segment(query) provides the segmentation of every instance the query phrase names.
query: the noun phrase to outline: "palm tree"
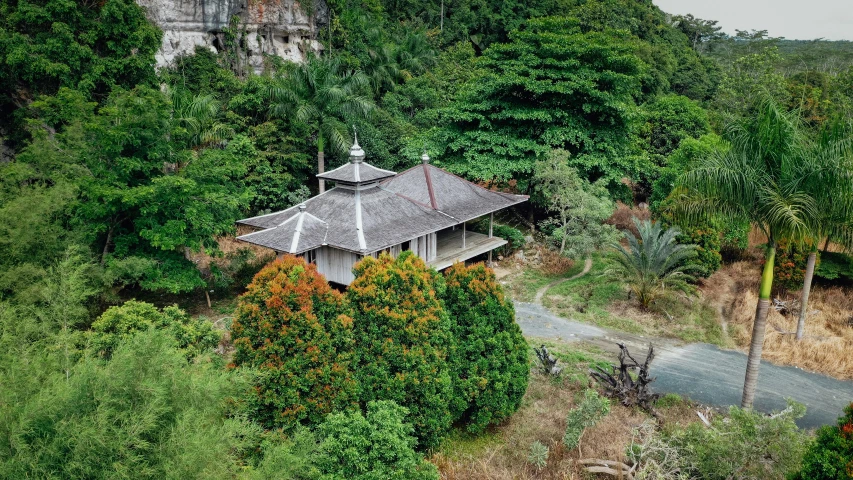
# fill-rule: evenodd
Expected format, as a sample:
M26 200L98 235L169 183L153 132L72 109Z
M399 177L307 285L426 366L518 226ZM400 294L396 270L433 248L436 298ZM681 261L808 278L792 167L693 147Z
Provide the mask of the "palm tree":
M681 176L678 183L682 197L673 205L673 213L691 221L704 220L716 215L735 220L748 219L752 225L762 231L768 240L759 291L759 300L756 311L743 391L742 408L752 407L756 388L773 280L773 271L777 241L784 238L796 243L808 238L812 220L818 216L819 204L806 187L805 180L816 171L813 156L806 154L804 138L796 116L781 110L775 102L768 98L760 102L755 117L742 122L733 122L727 129L727 135L732 145L727 152L718 152L700 161L696 167Z
M800 341L803 337L812 281L816 263L818 242L825 238L827 243L831 240L840 245L846 250L853 250L853 145L850 125L830 124L813 144L809 152L813 158L807 165L813 165L815 170L808 175L806 185L821 206L811 223L810 248L801 297L801 305L795 338Z
M690 272L702 267L691 261L696 255L696 245L677 244L676 238L681 232L676 226L664 230L660 222L640 221L635 218L634 222L639 232L639 239L627 230L623 232L629 244L628 250L617 243L614 256L615 265L606 271L605 275L628 283L644 308L648 308L652 302L667 290L680 290L690 294L696 290L691 283L695 278Z
M337 59L311 57L304 63L297 66L276 81L269 91L271 102L269 109L272 115L283 118L292 115L299 121L308 126L316 140L318 168L318 173L323 173L325 168L325 150L328 145L334 152L344 152L348 146L349 138L346 120L366 117L374 107L372 99L363 93L369 82L366 76L360 72L345 71ZM320 194L325 190L324 180L319 181Z
M172 102L172 122L186 147L195 150L211 146L222 142L231 133L227 125L219 121L222 110L222 104L212 95L193 95L185 89L167 89L167 94Z

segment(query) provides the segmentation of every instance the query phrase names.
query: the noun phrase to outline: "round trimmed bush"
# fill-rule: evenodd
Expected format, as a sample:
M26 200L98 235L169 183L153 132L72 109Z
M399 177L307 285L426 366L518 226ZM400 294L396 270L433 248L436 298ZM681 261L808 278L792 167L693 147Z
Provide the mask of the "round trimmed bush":
M354 319L353 330L356 345L354 370L360 386L360 401L365 404L374 400L391 400L409 410L407 421L413 425L419 447L428 449L437 446L451 424L451 412L452 390L447 359L448 352L452 346L448 318L439 298L444 288L442 277L411 252L404 252L395 259L384 253L377 260L369 256L354 266L355 279L349 287L347 294Z
M341 313L344 309L342 295L332 289L313 264L308 264L302 259L289 255L270 264L258 273L240 298L231 330L235 348L234 365L258 368L260 372L251 404L255 419L268 428L282 428L287 431L299 424L314 425L321 423L326 414L352 405L355 400L356 385L349 368L352 346L352 320Z
M149 303L134 300L130 300L121 305L108 308L92 325L89 335L89 347L102 357L109 358L117 346L137 333L152 328L166 331L176 341L177 345L185 354L187 358L192 358L216 347L220 340L220 333L214 330L210 321L202 318L191 318L185 311L174 305L168 306L161 310Z
M481 263L468 267L458 262L445 271L446 289L442 297L452 325L452 335L457 345L452 354L452 376L454 391L453 413L455 419L465 422L469 431L473 433L482 432L488 425L497 423L512 415L519 407L527 387L529 373L528 346L515 319L514 308L497 283L493 272Z

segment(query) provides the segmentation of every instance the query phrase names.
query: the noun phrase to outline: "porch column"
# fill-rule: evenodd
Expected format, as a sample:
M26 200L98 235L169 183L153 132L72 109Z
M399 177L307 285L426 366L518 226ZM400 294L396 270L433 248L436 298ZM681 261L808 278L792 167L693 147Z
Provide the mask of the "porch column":
M462 244L463 249L466 248L466 224L464 221L462 224L463 227Z
M494 212L490 213L489 228L489 238L492 238L493 236L493 213Z

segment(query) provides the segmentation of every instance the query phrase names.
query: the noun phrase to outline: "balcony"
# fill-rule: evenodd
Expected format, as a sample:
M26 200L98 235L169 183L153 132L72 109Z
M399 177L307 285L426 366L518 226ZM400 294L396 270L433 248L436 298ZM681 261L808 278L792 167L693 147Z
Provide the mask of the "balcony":
M489 252L506 244L507 240L497 237L489 237L488 235L467 231L462 227L455 230L447 229L436 233L436 258L426 263L437 270L442 270L458 262L463 262L479 255Z

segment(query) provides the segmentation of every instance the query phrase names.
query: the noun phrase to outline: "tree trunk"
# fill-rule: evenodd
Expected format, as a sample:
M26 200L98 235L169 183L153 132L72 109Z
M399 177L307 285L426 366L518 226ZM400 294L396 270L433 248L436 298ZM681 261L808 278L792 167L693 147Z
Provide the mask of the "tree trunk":
M755 316L751 342L746 371L741 408L751 408L754 400L765 334L766 322L769 311L773 277L773 271L775 259L775 241L771 241L765 255L765 263L762 275L758 303Z
M802 292L800 309L798 323L796 333L796 338L798 341L802 339L804 332L809 298L816 261L816 250L809 253L805 275L803 288Z
M827 253L830 243L830 239L828 235L825 241L823 249L823 253Z
M324 139L320 130L317 133L317 140L318 157L317 155L318 163L318 175L324 173L325 169L324 152ZM325 189L325 182L323 179L319 179L319 192L320 194L324 193Z
M318 174L324 173L324 153L321 149L318 153ZM323 179L319 179L319 193L324 193L325 189L325 182Z

